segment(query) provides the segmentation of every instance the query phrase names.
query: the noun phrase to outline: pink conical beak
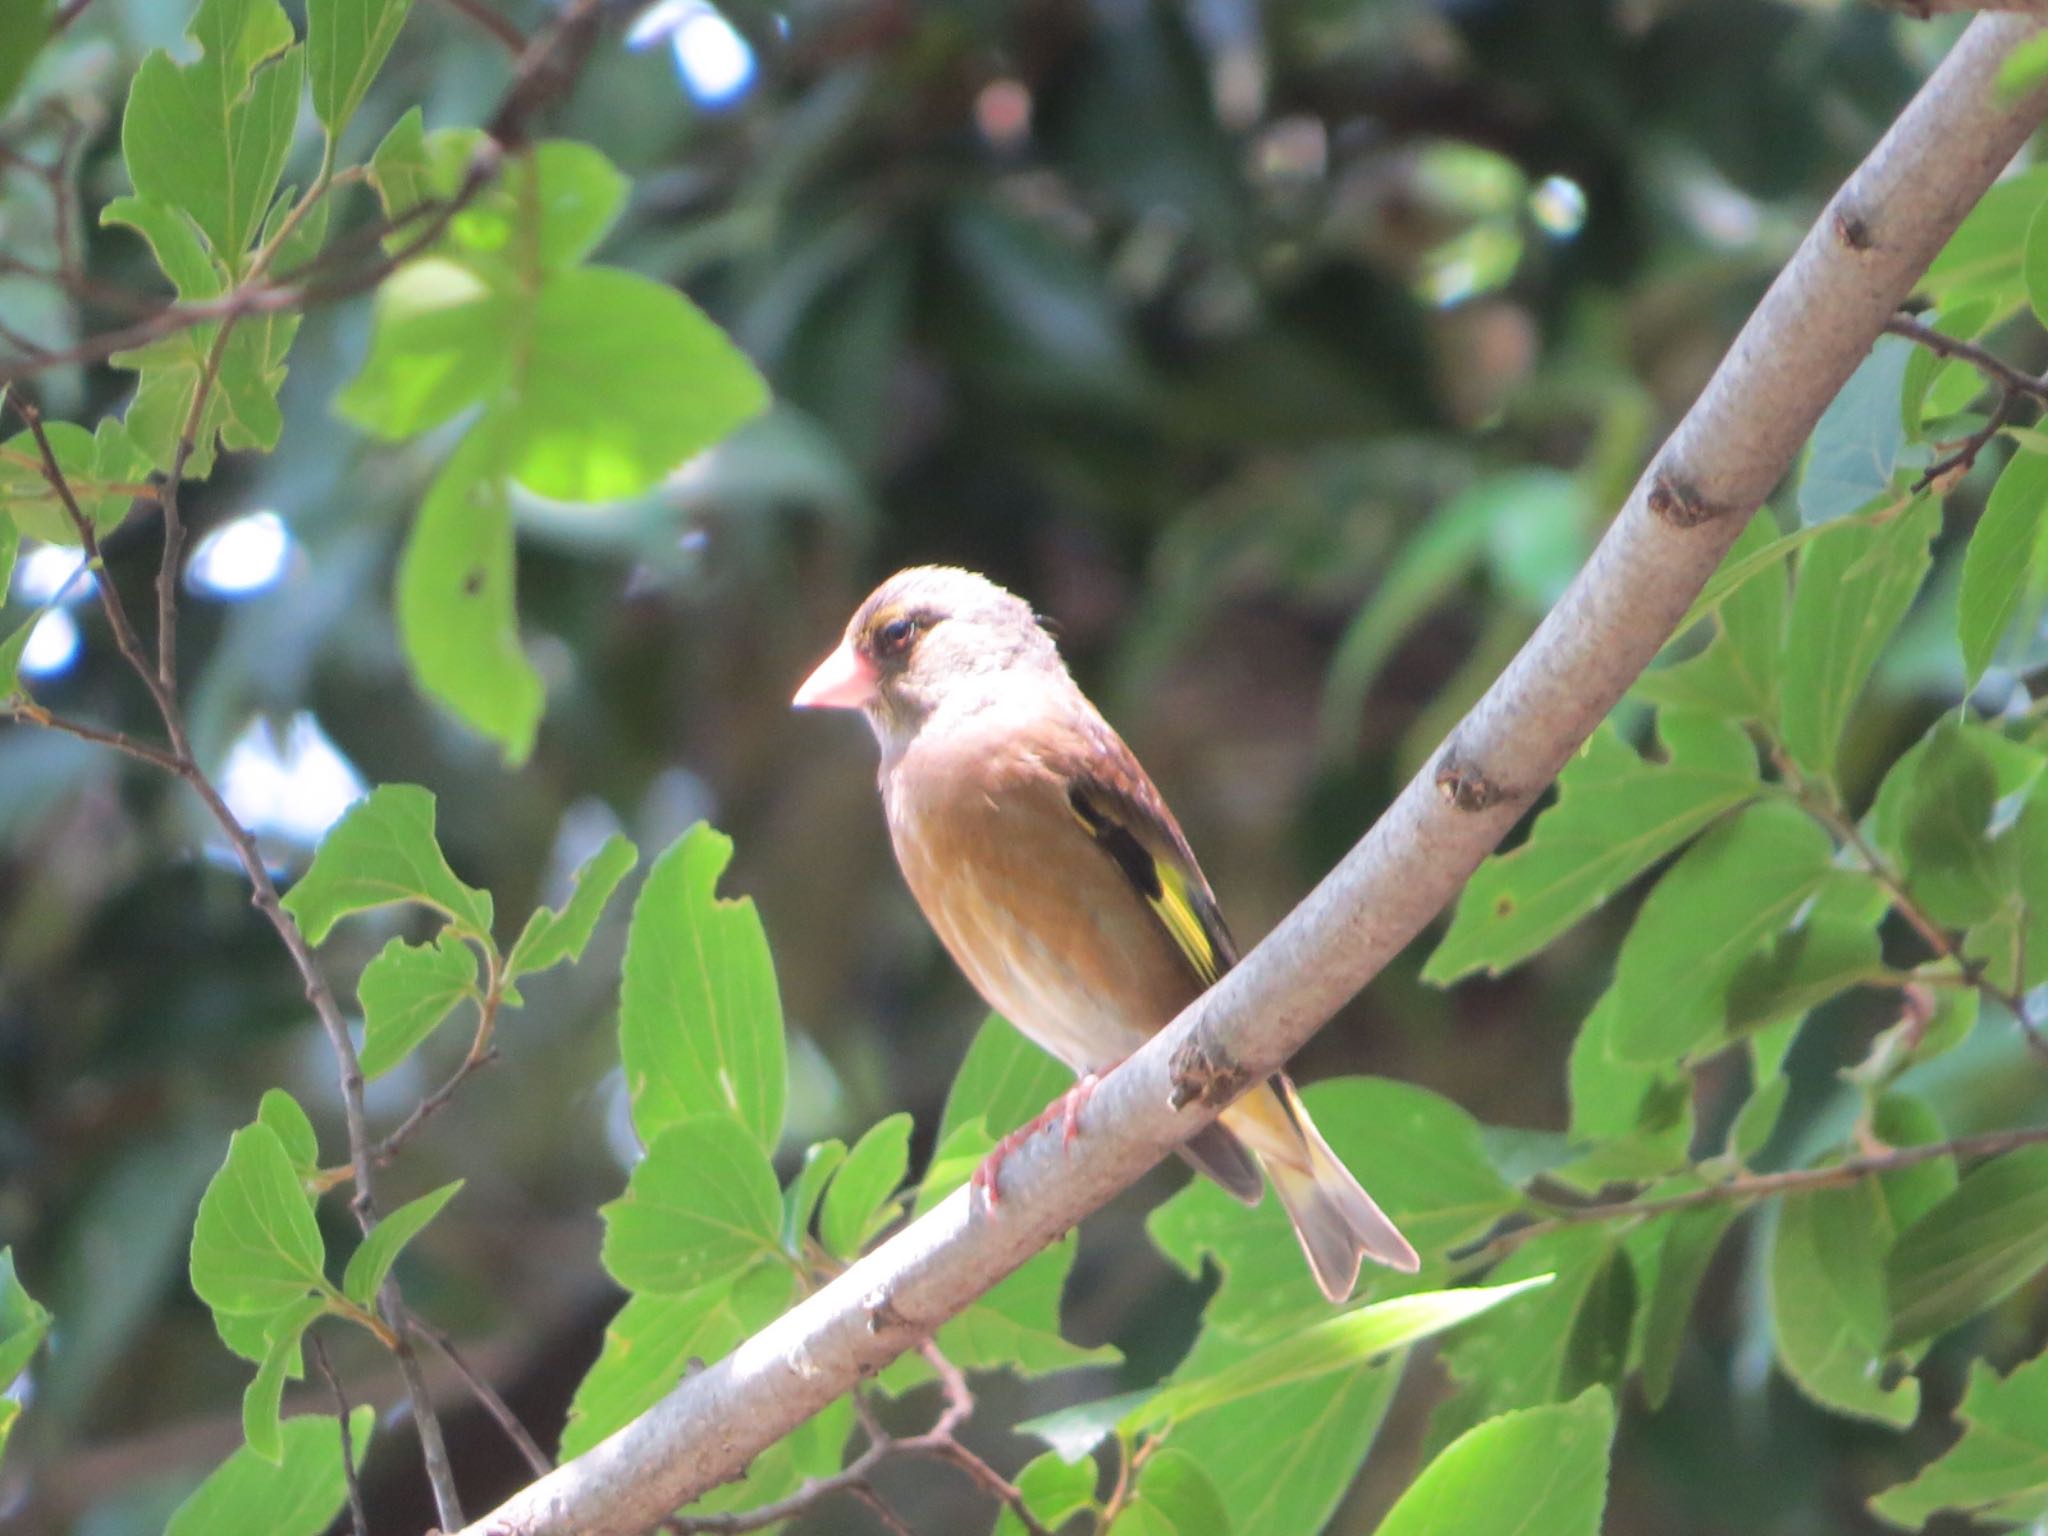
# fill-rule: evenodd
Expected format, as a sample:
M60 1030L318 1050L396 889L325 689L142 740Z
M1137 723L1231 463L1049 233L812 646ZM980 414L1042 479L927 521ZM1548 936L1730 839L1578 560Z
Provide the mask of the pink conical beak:
M877 682L875 666L843 642L817 666L792 698L792 706L799 708L861 708L873 699Z

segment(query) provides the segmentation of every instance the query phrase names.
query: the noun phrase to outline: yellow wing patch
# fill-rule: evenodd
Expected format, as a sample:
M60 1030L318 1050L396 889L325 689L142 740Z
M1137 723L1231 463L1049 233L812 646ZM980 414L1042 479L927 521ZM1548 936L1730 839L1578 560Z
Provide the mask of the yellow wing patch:
M1193 903L1184 872L1154 858L1153 863L1160 887L1159 895L1148 897L1148 903L1193 967L1204 986L1213 985L1221 973L1212 940Z

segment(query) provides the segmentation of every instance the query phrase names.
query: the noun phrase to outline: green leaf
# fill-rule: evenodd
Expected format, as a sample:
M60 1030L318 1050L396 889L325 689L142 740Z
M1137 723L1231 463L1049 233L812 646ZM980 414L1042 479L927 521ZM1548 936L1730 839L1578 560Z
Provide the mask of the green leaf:
M2037 572L2042 550L2042 531L2048 520L2048 453L2017 450L1999 475L1971 538L1964 558L1957 621L1965 668L1965 691L1972 690L1990 665L2018 612L2031 575Z
M1814 914L1809 915L1799 928L1784 933L1742 963L1729 985L1726 1022L1730 1035L1746 1034L1797 1018L1855 985L1883 981L1890 974L1883 965L1876 921Z
M955 1364L970 1370L1007 1369L1026 1379L1091 1364L1114 1364L1122 1357L1112 1345L1085 1348L1067 1341L1060 1329L1060 1302L1077 1249L1077 1235L1070 1233L1038 1254L938 1330L938 1342Z
M807 1147L799 1173L784 1192L783 1249L793 1255L801 1254L802 1241L809 1233L811 1222L827 1183L845 1159L847 1150L843 1142L834 1138Z
M1072 1084L1072 1076L1064 1066L998 1015L990 1015L978 1030L948 1092L935 1145L944 1148L961 1128L979 1120L991 1142L1011 1133L1043 1111Z
M1551 1283L1551 1275L1537 1275L1509 1284L1410 1294L1343 1313L1288 1335L1211 1375L1188 1378L1181 1374L1123 1419L1124 1428L1135 1429L1178 1423L1268 1389L1356 1366L1427 1339L1483 1314L1522 1293Z
M39 609L18 625L0 641L0 702L27 693L20 680L19 668L29 638L48 610L47 606Z
M716 888L733 852L731 839L700 822L653 863L634 905L624 959L619 1044L636 1127L644 1143L687 1115L723 1111L738 1116L764 1151L772 1151L780 1138L787 1087L787 1069L781 1005L767 940L751 898L720 898Z
M283 1421L279 1456L273 1463L245 1445L214 1470L174 1512L163 1536L321 1536L341 1509L347 1493L339 1422L330 1415L304 1415ZM359 1462L376 1424L376 1409L364 1404L350 1414L351 1443Z
M742 352L684 296L655 280L617 269L595 267L566 270L544 283L533 311L527 364L507 418L513 478L545 497L574 502L617 501L645 494L692 456L719 441L767 406L768 387Z
M1615 971L1616 1013L1609 1038L1611 1051L1622 1060L1658 1063L1719 1045L1731 985L1747 957L1765 940L1785 927L1830 876L1832 848L1826 833L1800 811L1778 801L1755 805L1715 828L1676 863L1645 900L1621 948Z
M1996 182L1977 203L1923 276L1917 290L1936 298L1946 310L1980 299L2006 311L2026 301L2021 264L2032 220L2048 191L2048 167L2033 167Z
M1492 1536L1503 1530L1503 1512L1512 1512L1512 1529L1535 1536L1599 1536L1606 1497L1609 1453L1616 1421L1609 1392L1595 1386L1568 1403L1505 1414L1468 1431L1436 1457L1411 1484L1378 1528L1378 1536Z
M2048 1264L2048 1147L2031 1147L2005 1155L1974 1170L1948 1196L1902 1231L1884 1266L1890 1299L1890 1339L1896 1346L1933 1338L1997 1302Z
M133 504L134 496L104 487L139 482L149 467L121 423L106 418L94 434L70 422L48 421L43 428L61 473L85 517L103 539L123 522ZM75 547L81 541L65 507L44 476L40 451L32 433L23 431L3 444L8 457L0 457L0 510L9 515L21 535ZM81 575L77 590L85 590L92 578Z
M728 1114L714 1113L681 1118L650 1142L645 1158L633 1169L625 1195L601 1208L606 1227L602 1257L607 1271L629 1290L677 1293L733 1277L756 1259L780 1254L781 1193L767 1158L746 1127Z
M477 962L474 950L464 940L445 932L431 944L415 946L395 936L364 969L357 985L365 1022L360 1064L366 1079L374 1080L398 1065L432 1034L463 999L475 996Z
M2017 888L2018 839L2008 836L1993 839L1990 828L1998 796L1996 767L1979 745L1978 734L1965 731L1946 719L1931 732L1915 764L1902 807L1900 840L1907 884L1915 899L1939 923L1960 928L1990 917Z
M26 1291L17 1275L11 1247L0 1247L0 1394L4 1394L27 1367L53 1321L51 1314Z
M1567 1063L1571 1113L1568 1135L1574 1145L1594 1147L1601 1166L1589 1176L1595 1186L1616 1178L1647 1178L1667 1172L1683 1164L1692 1139L1694 1122L1690 1078L1667 1063L1644 1064L1620 1059L1613 1050L1612 1035L1620 1014L1621 995L1611 985L1588 1014Z
M131 85L122 127L122 147L130 176L138 195L189 212L220 258L236 272L268 209L291 146L302 89L304 54L293 45L293 28L276 0L203 0L189 33L202 50L199 60L181 66L161 49L148 55Z
M1915 351L1914 342L1898 337L1881 335L1823 414L1815 429L1797 497L1801 521L1810 527L1851 514L1889 490L1906 437L1900 406L1907 367Z
M1833 777L1842 729L1884 647L1912 603L1929 566L1929 543L1940 522L1939 501L1924 499L1890 521L1874 526L1849 521L1833 527L1803 550L1794 594L1780 698L1780 737L1803 769L1827 781Z
M2024 94L2048 75L2048 36L2036 35L2018 42L2001 62L1996 83L2000 101L2009 102Z
M1805 1396L1835 1411L1901 1428L1917 1416L1920 1384L1909 1375L1887 1386L1884 1352L1887 1323L1884 1277L1885 1256L1898 1233L1941 1197L1954 1180L1953 1162L1946 1160L1840 1188L1790 1196L1779 1207L1769 1258L1770 1307L1779 1363ZM1891 1095L1878 1103L1877 1136L1895 1146L1941 1139L1940 1125L1916 1102Z
M847 1441L855 1426L851 1397L841 1397L753 1458L741 1480L718 1487L685 1509L684 1518L716 1516L723 1513L753 1509L782 1500L795 1492L807 1479L826 1477L840 1470Z
M576 1389L559 1449L564 1459L582 1454L649 1408L691 1371L718 1359L786 1309L795 1288L795 1276L780 1264L752 1269L733 1286L708 1286L680 1295L642 1293L630 1297L608 1326L600 1355Z
M429 489L400 558L396 587L399 630L409 665L421 687L502 748L508 766L518 766L530 754L545 700L542 680L520 644L515 595L515 556L509 495L499 451L500 433L489 422L477 426L459 445Z
M270 1315L265 1331L266 1345L256 1376L245 1391L242 1406L243 1435L248 1448L274 1466L283 1460L284 1448L280 1424L281 1396L285 1380L303 1377L302 1341L305 1330L329 1309L325 1297L309 1296Z
M845 1260L857 1256L870 1238L893 1218L896 1208L889 1198L901 1185L907 1171L913 1118L907 1113L896 1113L875 1124L859 1139L827 1191L819 1218L819 1236L828 1253Z
M436 427L503 390L511 363L519 294L493 286L486 277L456 260L430 257L409 261L379 286L375 297L371 350L361 370L334 401L337 409L356 424L386 439L406 438Z
M1041 1439L1058 1459L1071 1464L1087 1459L1096 1447L1113 1436L1124 1417L1151 1399L1153 1389L1140 1389L1105 1398L1082 1402L1019 1422L1015 1431Z
M368 173L388 222L397 223L435 193L431 183L432 168L424 134L422 109L417 105L408 108L382 139L370 159Z
M461 1189L465 1181L457 1179L384 1215L353 1253L343 1274L343 1293L362 1307L371 1307L396 1258L410 1242Z
M1872 1511L1895 1524L1916 1531L1941 1509L1959 1510L1985 1524L2036 1525L2048 1516L2048 1354L2018 1365L2002 1380L1983 1360L1972 1361L1968 1386L1956 1416L1966 1427L1961 1439L1909 1481L1886 1490L1871 1500Z
M5 108L27 75L43 45L51 35L51 9L49 0L0 0L0 108ZM0 1429L0 1445L4 1445L4 1429Z
M622 835L614 833L574 874L572 894L559 913L545 906L535 909L506 961L505 972L508 980L580 958L610 897L639 859L636 847Z
M170 206L142 196L121 196L103 206L98 219L102 227L126 226L145 239L159 267L171 281L180 300L199 301L217 297L226 290L226 277L220 264L209 254L199 230L182 208Z
M289 1093L279 1088L271 1088L264 1093L259 1104L257 1120L276 1134L289 1160L302 1180L319 1170L318 1136L306 1112Z
M1655 1277L1645 1308L1641 1352L1641 1376L1644 1398L1653 1410L1661 1409L1668 1398L1693 1305L1708 1266L1739 1210L1729 1205L1710 1205L1673 1213L1662 1235Z
M466 886L453 874L435 839L435 800L431 793L415 785L381 785L352 807L321 841L312 864L282 902L312 944L320 944L341 917L408 900L437 910L460 928L488 942L493 914L490 894Z
M1724 558L1719 574L1747 573L1729 585L1712 612L1715 635L1703 651L1680 662L1645 673L1631 690L1635 696L1661 707L1696 710L1718 717L1769 722L1776 718L1778 685L1784 659L1784 632L1790 591L1780 560L1760 558L1781 543L1773 515L1766 509L1758 511Z
M1093 1463L1078 1460L1068 1461L1049 1451L1028 1462L1015 1478L1015 1485L1027 1508L1047 1531L1058 1531L1072 1516L1093 1505L1096 1473ZM1027 1536L1025 1525L1007 1505L999 1512L992 1536Z
M1127 1504L1109 1529L1121 1536L1228 1536L1233 1528L1221 1496L1199 1461L1184 1452L1170 1447L1155 1452L1140 1470Z
M1663 766L1647 762L1626 746L1611 724L1601 726L1560 776L1557 802L1538 818L1526 842L1508 854L1489 858L1466 885L1449 930L1423 969L1424 978L1442 985L1478 968L1498 974L1538 951L1658 860L1759 791L1755 750L1736 724L1687 712L1667 711L1659 720L1668 760Z
M226 1160L209 1184L200 1203L191 1245L190 1272L194 1291L218 1313L270 1313L296 1302L309 1291L325 1291L324 1250L310 1197L300 1181L283 1142L269 1126L258 1123L235 1132Z
M313 103L316 115L332 137L338 137L358 107L392 47L409 11L411 0L307 0L307 49Z
M1428 1265L1518 1206L1519 1198L1492 1167L1476 1121L1457 1105L1422 1088L1381 1079L1349 1078L1315 1084L1304 1093L1305 1101L1336 1152L1416 1246ZM1206 1255L1224 1271L1224 1282L1208 1306L1206 1325L1258 1337L1328 1315L1328 1304L1316 1290L1283 1210L1271 1199L1250 1212L1208 1181L1197 1181L1154 1211L1146 1226L1155 1243L1189 1275L1199 1275Z

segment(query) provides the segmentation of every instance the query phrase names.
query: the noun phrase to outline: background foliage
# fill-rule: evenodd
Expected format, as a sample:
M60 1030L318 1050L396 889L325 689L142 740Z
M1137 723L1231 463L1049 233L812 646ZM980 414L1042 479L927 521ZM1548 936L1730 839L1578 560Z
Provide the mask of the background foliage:
M352 1453L374 1530L433 1521L408 1425L334 1407L301 1342L318 1340L357 1402L399 1398L376 1297L391 1273L552 1452L583 1449L942 1190L1063 1086L1060 1072L971 1002L889 869L863 732L783 705L873 579L913 559L973 563L1030 595L1174 802L1242 937L1256 937L1337 856L1534 625L1817 207L1940 52L1948 32L1858 8L1777 3L1038 4L700 9L606 17L562 78L520 75L506 38L557 36L559 14L404 0L96 0L53 23L42 4L0 0L0 341L120 589L147 616L163 520L138 489L186 477L180 673L193 753L261 843L360 1036L371 1126L392 1152L375 1236L353 1232L334 1061L218 830L172 778L37 723L40 710L148 736L157 722L64 547L78 538L28 431L0 444L0 669L17 717L0 739L0 1340L0 1508L29 1531L322 1531L342 1510ZM916 1435L970 1371L981 1408L962 1432L1048 1528L1096 1506L1120 1532L1484 1529L1507 1506L1554 1531L1875 1529L2048 1515L2048 1149L2025 1143L2048 1101L2020 1020L2048 972L2048 756L2035 703L2048 572L2042 390L1942 341L1981 339L2022 370L2044 360L2048 172L2023 168L1994 191L1923 285L1934 334L1886 337L1823 421L1801 475L1746 533L1682 639L1441 930L1319 1037L1302 1064L1318 1119L1430 1261L1412 1287L1373 1275L1370 1308L1332 1318L1270 1204L1253 1213L1164 1172L1011 1279L883 1381L880 1434ZM890 1459L874 1483L915 1529L1023 1529L976 1476ZM472 1513L532 1475L438 1355L429 1372ZM706 1507L757 1506L839 1467L858 1414L838 1404ZM297 283L291 302L173 329L149 310ZM835 1499L806 1528L853 1529L870 1511ZM1380 1351L1456 1323L1404 1369Z

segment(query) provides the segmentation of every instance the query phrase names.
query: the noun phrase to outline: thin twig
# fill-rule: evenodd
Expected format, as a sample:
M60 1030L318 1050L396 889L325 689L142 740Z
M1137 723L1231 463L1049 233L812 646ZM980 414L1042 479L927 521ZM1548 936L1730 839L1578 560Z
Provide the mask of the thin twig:
M866 1505L892 1536L914 1536L909 1527L871 1484L864 1481L850 1486L849 1492Z
M78 721L52 714L31 700L18 699L2 707L12 720L69 735L112 749L174 775L182 773L177 759L163 749L118 731L107 730Z
M1499 1258L1535 1238L1564 1228L1646 1218L1710 1205L1751 1203L1762 1199L1850 1185L1866 1178L1949 1157L1978 1161L2048 1141L2048 1126L2036 1126L1908 1147L1853 1158L1827 1166L1736 1177L1692 1191L1656 1199L1581 1206L1503 1233L1453 1257L1476 1267Z
M380 1166L388 1163L407 1142L437 1113L449 1103L468 1078L500 1058L493 1041L495 1020L502 1002L502 987L493 977L487 987L480 1010L478 1029L463 1060L443 1083L419 1102L406 1118L373 1149L373 1158Z
M1916 496L1938 485L1945 488L1952 479L1958 479L1973 468L1982 451L2010 420L2022 396L2016 390L2006 388L2001 391L1999 401L1982 426L1958 441L1954 450L1931 462L1911 487L1910 494Z
M432 1343L519 1452L535 1475L540 1476L552 1469L554 1462L531 1436L510 1406L491 1384L471 1367L447 1333L408 1309L407 1316L414 1329Z
M1897 314L1886 322L1884 331L1911 340L1944 357L1968 362L2005 389L2048 402L2048 380L2025 372L1978 344L1948 335L1909 315Z
M494 39L515 59L521 57L528 46L528 39L520 29L500 15L482 0L443 0L447 6Z
M368 1526L356 1469L351 1422L351 1406L318 1336L310 1332L305 1337L318 1369L327 1382L335 1400L348 1501L354 1536L368 1536Z

